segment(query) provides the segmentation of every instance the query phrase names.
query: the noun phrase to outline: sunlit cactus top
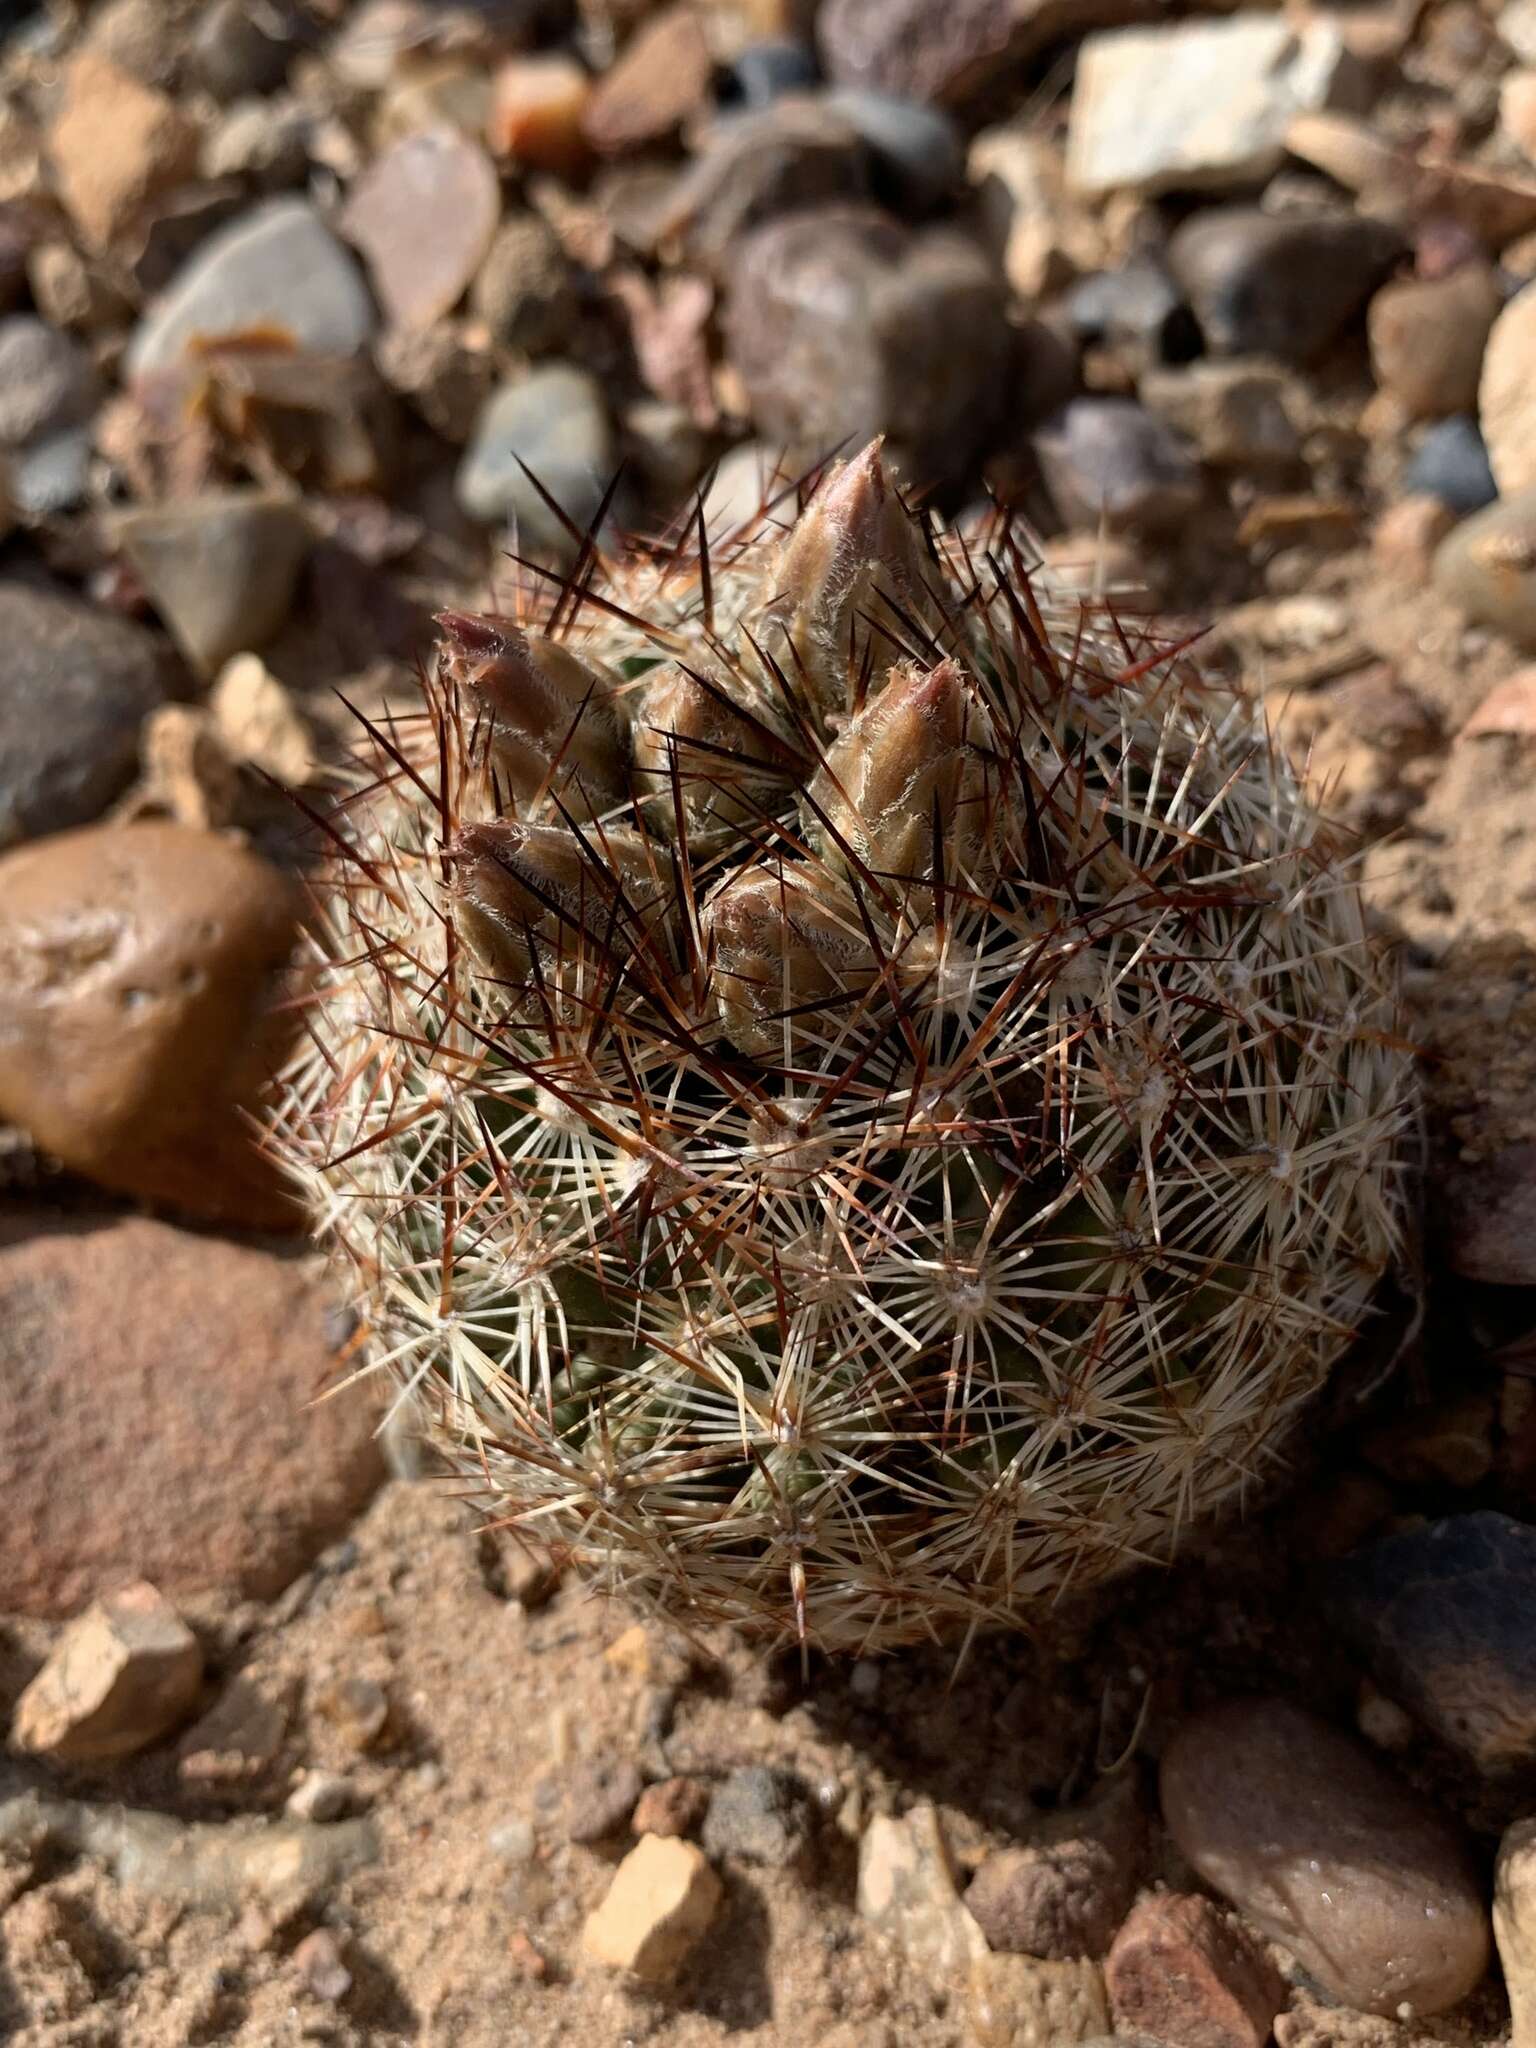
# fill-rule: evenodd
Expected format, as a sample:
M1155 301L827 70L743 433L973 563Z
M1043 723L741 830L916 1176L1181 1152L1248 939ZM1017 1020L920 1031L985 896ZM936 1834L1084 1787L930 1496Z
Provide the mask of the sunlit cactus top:
M856 1650L1032 1619L1057 1595L1170 1548L1191 1519L1245 1494L1367 1315L1397 1243L1410 1065L1342 847L1319 823L1248 700L1202 682L1188 650L1057 593L1005 521L939 536L904 506L873 448L730 536L706 535L701 516L670 544L607 561L591 542L533 621L449 614L426 696L371 730L368 764L338 809L313 1053L292 1076L282 1138L354 1288L371 1363L389 1368L485 1510L624 1591L703 1624L728 1619L770 1638Z

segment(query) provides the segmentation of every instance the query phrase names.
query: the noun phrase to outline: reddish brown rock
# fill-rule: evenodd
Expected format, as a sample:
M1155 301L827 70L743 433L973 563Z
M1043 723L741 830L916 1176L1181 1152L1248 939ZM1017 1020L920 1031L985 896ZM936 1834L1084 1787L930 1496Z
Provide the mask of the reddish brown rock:
M1139 2030L1186 2048L1263 2048L1286 1993L1281 1978L1257 1943L1209 1900L1197 1895L1153 1894L1140 1901L1119 1932L1105 1964L1106 1985L1116 2028L1123 2033Z
M0 1222L0 1497L5 1503L6 1541L0 1548L0 1609L45 1616L71 1614L104 1589L140 1574L174 1597L213 1589L228 1597L272 1598L347 1524L381 1478L373 1401L361 1388L311 1406L339 1372L328 1329L331 1298L308 1262L131 1216L88 1216L39 1222L36 1214L13 1209Z
M248 1122L292 1027L273 1010L294 940L298 902L291 884L257 855L230 841L169 824L148 823L61 833L15 850L0 861L0 1117L26 1129L40 1148L106 1187L243 1228L293 1228L298 1212L277 1171L257 1150Z
M377 297L390 326L414 330L426 328L453 310L481 266L500 217L500 191L494 167L479 144L444 128L406 136L374 161L352 189L338 223L343 233L365 256Z
M702 25L693 7L682 5L667 9L645 24L626 46L616 63L604 74L588 100L582 120L583 131L592 148L602 154L615 154L669 137L708 100L714 64Z
M1110 1786L1106 1795L1081 1808L1064 1810L1040 1824L1029 1843L996 1851L981 1861L964 1900L994 1950L1051 1959L1103 1956L1131 1905L1144 1849L1145 1821L1133 1790L1122 1780Z
M165 94L144 85L93 51L81 50L68 65L59 110L47 137L58 195L87 243L100 250L131 222L152 196L192 172L198 147L198 130Z
M641 1794L629 1822L634 1833L673 1837L690 1836L697 1831L709 1803L708 1787L697 1778L679 1776L648 1785Z
M527 167L569 176L591 162L582 122L591 87L589 77L572 59L559 55L535 55L511 59L496 75L486 137L493 153Z

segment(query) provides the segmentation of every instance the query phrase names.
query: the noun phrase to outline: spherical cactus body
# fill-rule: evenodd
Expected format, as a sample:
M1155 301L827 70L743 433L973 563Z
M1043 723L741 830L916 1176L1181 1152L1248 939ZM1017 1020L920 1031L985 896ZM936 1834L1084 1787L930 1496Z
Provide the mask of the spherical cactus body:
M840 1650L1029 1622L1060 1594L1170 1550L1190 1522L1250 1493L1376 1301L1400 1240L1412 1075L1383 958L1366 934L1347 847L1316 816L1249 699L1203 680L1190 651L1054 591L1005 522L940 534L907 509L872 449L740 533L603 561L591 545L538 622L451 614L421 700L374 725L370 762L336 809L308 1058L290 1075L280 1137L354 1291L372 1363L391 1371L426 1432L489 1514L684 1619Z

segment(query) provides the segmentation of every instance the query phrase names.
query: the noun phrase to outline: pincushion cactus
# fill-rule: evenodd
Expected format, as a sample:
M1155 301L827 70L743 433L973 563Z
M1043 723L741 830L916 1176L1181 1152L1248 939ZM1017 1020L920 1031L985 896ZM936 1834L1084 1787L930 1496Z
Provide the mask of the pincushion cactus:
M1008 527L938 535L908 511L871 450L832 473L793 520L772 514L724 540L602 561L590 544L541 623L449 614L424 702L373 727L372 761L337 810L309 1056L290 1076L281 1140L353 1285L368 1349L488 1514L666 1609L820 1647L861 1649L1029 1619L1057 1595L1170 1548L1191 1520L1245 1495L1367 1316L1398 1242L1411 1067L1348 865L1246 698L1203 681L1189 653L1060 597Z

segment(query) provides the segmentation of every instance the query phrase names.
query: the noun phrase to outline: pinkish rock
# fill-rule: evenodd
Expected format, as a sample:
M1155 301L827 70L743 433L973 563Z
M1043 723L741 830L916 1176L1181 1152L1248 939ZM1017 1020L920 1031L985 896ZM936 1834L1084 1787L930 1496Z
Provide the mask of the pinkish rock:
M1371 300L1367 320L1375 381L1413 418L1437 418L1474 409L1486 345L1503 300L1491 266L1474 260L1434 280L1406 279L1387 284Z
M601 155L615 154L667 139L708 102L714 63L700 18L690 5L665 8L642 26L594 88L584 110L582 128L588 143Z
M1079 36L1091 29L1129 24L1157 11L1144 0L945 0L825 0L818 17L818 38L826 71L836 83L865 86L900 97L949 105L962 102L1016 68L1052 41Z
M338 222L342 232L363 254L388 325L408 329L424 329L452 311L465 292L487 253L500 216L500 190L494 166L478 144L447 128L409 135L383 152L354 185Z
M1154 1892L1139 1903L1118 1933L1105 1965L1106 1986L1117 2029L1123 2033L1141 2031L1184 2048L1263 2048L1285 1996L1285 1983L1255 1940L1206 1897Z
M312 1406L340 1372L330 1324L331 1299L308 1261L131 1216L76 1214L56 1219L14 1208L0 1214L0 1293L9 1311L0 1321L0 1497L6 1502L6 1542L0 1549L0 1609L45 1616L69 1614L126 1576L144 1575L172 1596L215 1590L226 1598L274 1598L358 1512L381 1478L374 1400L361 1388Z

